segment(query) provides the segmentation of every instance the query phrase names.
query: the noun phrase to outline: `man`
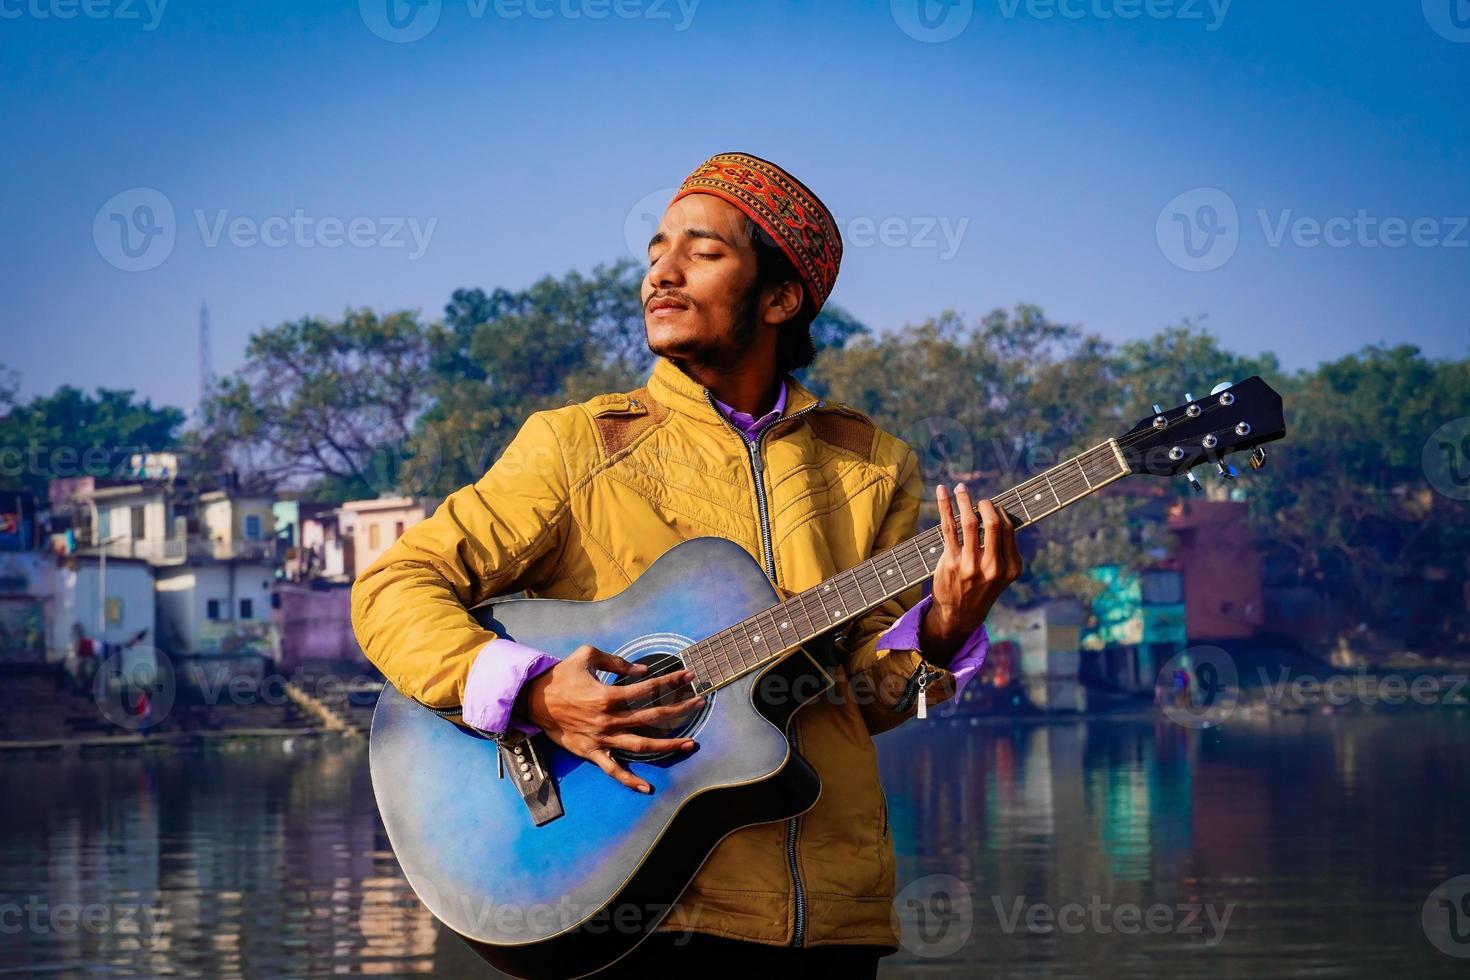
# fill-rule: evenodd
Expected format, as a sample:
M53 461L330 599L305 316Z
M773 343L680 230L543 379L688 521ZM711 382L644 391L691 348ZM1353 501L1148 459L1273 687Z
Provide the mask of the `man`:
M560 660L480 628L465 608L507 592L590 600L619 593L668 548L692 536L719 535L744 545L786 598L914 535L922 489L915 452L850 406L819 400L789 374L814 358L809 326L835 284L842 246L830 212L806 187L775 165L745 153L715 155L683 182L651 239L642 290L648 346L658 356L646 387L532 415L484 478L450 496L430 519L412 528L356 581L353 622L365 652L403 693L489 734L539 731L636 792L651 790L614 752L692 751L692 739L652 737L648 727L689 711L699 699L633 710L627 701L652 702L689 678L680 674L637 682L614 693L593 671L639 676L644 668L586 645ZM835 689L798 711L791 738L822 778L822 796L799 818L747 827L721 840L657 933L614 968L631 971L696 962L712 954L722 966L872 977L879 956L895 950L893 847L871 737L915 715L919 701L949 698L981 666L987 642L983 621L996 598L1021 572L1012 529L987 499L976 510L962 486L937 489L945 542L929 598L918 584L853 621L827 649Z

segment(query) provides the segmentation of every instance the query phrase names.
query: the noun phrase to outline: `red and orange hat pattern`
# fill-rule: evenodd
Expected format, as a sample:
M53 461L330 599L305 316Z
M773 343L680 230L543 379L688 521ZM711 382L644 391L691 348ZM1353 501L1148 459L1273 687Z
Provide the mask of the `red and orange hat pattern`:
M690 193L710 193L741 209L773 238L800 273L815 310L822 307L833 289L842 254L842 241L830 211L805 185L772 163L742 152L719 153L705 162L684 181L670 203Z

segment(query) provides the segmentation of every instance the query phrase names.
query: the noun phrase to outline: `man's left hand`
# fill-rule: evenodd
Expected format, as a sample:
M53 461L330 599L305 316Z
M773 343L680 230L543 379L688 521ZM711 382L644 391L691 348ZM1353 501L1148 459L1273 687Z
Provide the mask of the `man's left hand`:
M984 622L993 604L1009 585L1021 575L1023 565L1015 539L1015 530L1008 517L987 498L979 502L978 515L965 485L961 483L955 487L953 496L959 503L961 540L957 531L950 490L941 484L936 488L944 548L933 579L933 605L926 617L935 619L932 624L926 623L946 645L962 642Z

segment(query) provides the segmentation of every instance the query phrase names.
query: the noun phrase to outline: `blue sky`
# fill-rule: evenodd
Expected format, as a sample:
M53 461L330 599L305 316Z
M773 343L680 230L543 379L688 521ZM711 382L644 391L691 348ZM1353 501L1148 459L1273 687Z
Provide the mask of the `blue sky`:
M0 75L6 148L0 156L4 364L20 372L26 395L67 383L133 388L155 400L191 408L197 391L196 323L201 300L212 308L214 369L235 368L252 331L306 314L336 315L351 305L439 314L453 288L514 286L630 253L669 191L709 153L742 148L785 165L828 202L849 241L833 300L881 331L952 308L974 315L1024 301L1118 341L1198 316L1238 351L1274 350L1289 367L1308 366L1378 341L1408 341L1439 357L1470 352L1470 0L1358 4L1248 0L908 0L779 3L725 0L457 0L215 3L171 0L0 0Z

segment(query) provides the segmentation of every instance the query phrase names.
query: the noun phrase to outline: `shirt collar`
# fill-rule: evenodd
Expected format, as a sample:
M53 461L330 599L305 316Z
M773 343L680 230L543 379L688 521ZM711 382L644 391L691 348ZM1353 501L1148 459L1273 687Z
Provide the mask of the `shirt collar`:
M739 411L715 397L714 401L717 407L742 433L748 441L755 441L764 428L782 416L787 398L787 386L784 377L780 384L776 401L771 411L756 420L750 413Z

